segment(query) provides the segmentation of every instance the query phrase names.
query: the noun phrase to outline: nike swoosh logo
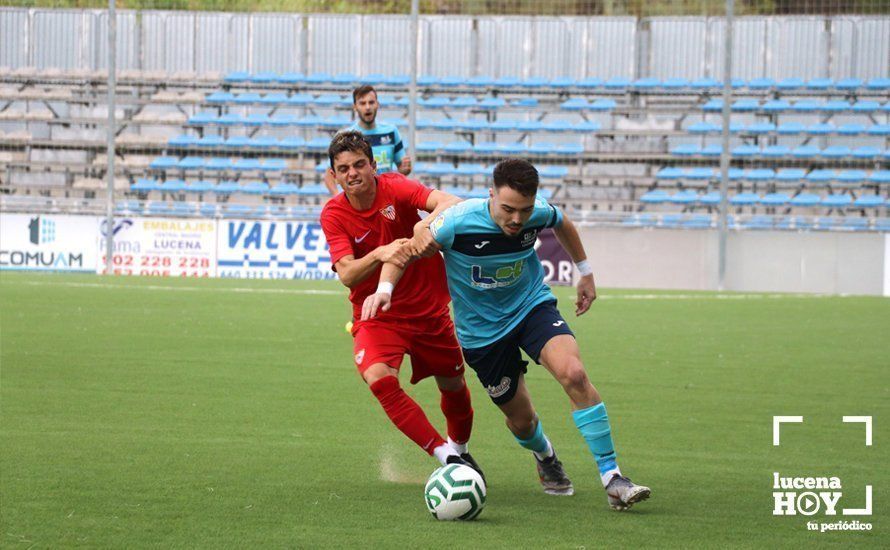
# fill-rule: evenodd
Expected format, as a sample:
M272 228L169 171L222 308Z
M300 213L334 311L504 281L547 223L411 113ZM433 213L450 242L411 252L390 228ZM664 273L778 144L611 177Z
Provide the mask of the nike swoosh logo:
M477 249L480 249L487 245L490 241L483 241L479 244L475 245L476 250Z
M372 230L368 230L365 234L360 237L356 237L354 238L356 243L360 243L368 236L371 231Z

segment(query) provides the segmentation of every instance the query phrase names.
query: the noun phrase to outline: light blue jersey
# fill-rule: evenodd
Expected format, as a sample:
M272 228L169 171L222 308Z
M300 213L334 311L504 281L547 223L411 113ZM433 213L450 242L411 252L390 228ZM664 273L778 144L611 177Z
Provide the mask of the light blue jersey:
M537 304L556 299L544 281L544 271L534 248L539 230L562 225L563 217L559 209L538 197L531 217L516 237L508 237L494 222L489 211L489 199L471 199L455 205L438 216L429 227L435 239L443 248L449 288L453 303L457 335L462 347L471 349L485 346L499 339L516 326Z
M377 121L373 129L364 129L359 121L345 130L360 132L371 145L374 158L377 165L377 172L381 174L399 169L398 165L405 155L405 147L399 132L395 126Z

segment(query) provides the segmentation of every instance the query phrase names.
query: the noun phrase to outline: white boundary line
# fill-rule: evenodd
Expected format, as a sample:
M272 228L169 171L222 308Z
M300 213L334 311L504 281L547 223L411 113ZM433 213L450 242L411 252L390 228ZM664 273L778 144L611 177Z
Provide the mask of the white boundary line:
M53 286L79 288L119 289L138 290L196 292L219 292L300 295L345 295L347 291L315 289L289 289L234 287L207 287L123 284L46 281L16 281L10 284L21 284L33 286ZM709 294L664 294L643 293L639 294L608 294L600 296L596 300L734 300L796 299L852 297L848 295L773 293L731 293Z

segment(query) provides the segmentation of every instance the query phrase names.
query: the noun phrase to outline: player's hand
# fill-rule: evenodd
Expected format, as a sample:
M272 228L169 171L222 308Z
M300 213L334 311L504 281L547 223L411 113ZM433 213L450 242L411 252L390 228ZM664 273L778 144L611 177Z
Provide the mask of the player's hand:
M406 155L399 163L398 171L404 175L410 174L413 168L412 158Z
M425 258L433 255L438 252L440 247L433 237L428 225L421 221L416 224L414 228L414 238L412 239L413 253L418 256Z
M596 298L596 290L593 275L591 274L580 278L577 287L577 298L575 303L576 307L576 316L579 316L587 312Z
M387 312L391 306L391 294L387 293L375 293L367 297L363 303L361 319L363 321L376 317L378 311Z
M404 269L407 265L410 255L410 247L404 245L410 241L406 238L401 238L379 248L378 260L384 263L389 263L393 264L400 269Z

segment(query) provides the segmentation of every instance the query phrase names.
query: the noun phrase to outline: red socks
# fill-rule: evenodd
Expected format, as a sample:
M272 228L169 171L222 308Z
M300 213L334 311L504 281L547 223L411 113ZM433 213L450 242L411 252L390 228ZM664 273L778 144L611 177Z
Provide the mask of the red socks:
M441 398L441 409L445 416L447 421L447 432L450 439L456 443L463 444L467 443L471 435L473 419L473 410L471 404L470 393L465 383L462 388L456 391L447 391L440 388Z
M398 429L430 455L436 447L446 442L430 423L420 406L413 399L408 396L400 386L397 378L393 376L386 376L370 385L370 389L379 402L390 419ZM449 435L452 431L452 422L449 416L448 423ZM443 393L442 407L445 411L445 398ZM467 429L467 437L469 437L469 430ZM467 401L470 396L467 392Z

